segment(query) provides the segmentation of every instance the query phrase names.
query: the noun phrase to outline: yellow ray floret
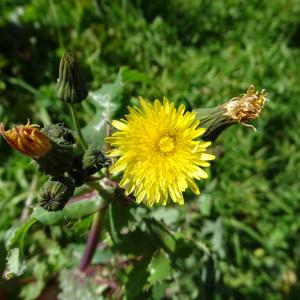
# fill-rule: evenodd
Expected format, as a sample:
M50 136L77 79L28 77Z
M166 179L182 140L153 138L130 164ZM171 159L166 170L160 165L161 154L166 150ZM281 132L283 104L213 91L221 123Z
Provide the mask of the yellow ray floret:
M210 167L209 160L215 159L213 155L205 153L207 147L212 143L195 140L205 132L205 128L198 128L199 121L195 119L196 112L186 112L183 104L177 109L165 97L162 104L158 99L151 103L140 97L140 108L129 108L129 113L123 120L111 122L118 131L106 139L114 148L107 155L118 158L109 171L113 173L124 172L120 185L125 189L126 195L133 194L139 204L143 202L150 207L155 203L166 205L169 199L181 205L184 203L183 192L189 187L196 195L200 193L194 180L208 177L201 167Z

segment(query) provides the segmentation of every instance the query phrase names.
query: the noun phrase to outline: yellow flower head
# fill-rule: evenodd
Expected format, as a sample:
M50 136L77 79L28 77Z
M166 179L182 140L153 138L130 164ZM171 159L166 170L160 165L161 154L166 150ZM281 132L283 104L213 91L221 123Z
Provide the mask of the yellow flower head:
M9 130L5 131L4 126L1 122L0 127L0 133L11 147L25 155L29 156L36 159L45 156L48 151L52 148L52 144L48 137L44 134L36 127L32 125L28 124L24 125L19 125Z
M166 205L170 195L172 201L181 205L185 202L182 194L188 187L196 194L200 193L194 180L208 177L201 167L209 167L210 165L207 161L214 159L213 155L205 153L206 149L211 143L195 140L205 132L205 128L198 128L199 121L195 119L196 112L186 112L183 104L177 109L165 97L162 104L158 99L151 103L140 98L140 108L129 108L129 113L126 118L119 121L113 121L113 126L119 130L106 140L115 148L107 153L111 157L118 157L117 161L113 164L110 170L113 174L124 171L120 186L124 188L126 195L133 194L139 204L143 202L150 207L155 203Z

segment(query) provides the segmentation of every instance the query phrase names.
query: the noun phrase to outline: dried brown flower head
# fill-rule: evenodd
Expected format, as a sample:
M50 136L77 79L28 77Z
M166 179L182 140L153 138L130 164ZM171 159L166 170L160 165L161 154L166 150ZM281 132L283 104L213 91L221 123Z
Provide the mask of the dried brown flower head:
M233 120L243 124L247 126L252 126L245 123L251 120L255 119L259 117L266 101L267 101L267 96L265 90L257 91L254 85L249 85L247 92L238 97L235 97L225 104L224 107L226 111L225 115L230 117Z

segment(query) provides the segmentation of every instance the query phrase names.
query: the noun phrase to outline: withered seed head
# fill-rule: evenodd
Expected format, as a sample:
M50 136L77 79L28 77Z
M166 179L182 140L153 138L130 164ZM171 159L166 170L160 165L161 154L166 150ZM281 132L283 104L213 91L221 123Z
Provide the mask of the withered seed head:
M267 101L267 96L265 90L257 91L256 90L254 85L249 85L247 92L238 97L233 98L228 102L224 104L225 111L226 109L225 115L229 116L232 120L240 122L240 123L244 123L259 117L266 101Z

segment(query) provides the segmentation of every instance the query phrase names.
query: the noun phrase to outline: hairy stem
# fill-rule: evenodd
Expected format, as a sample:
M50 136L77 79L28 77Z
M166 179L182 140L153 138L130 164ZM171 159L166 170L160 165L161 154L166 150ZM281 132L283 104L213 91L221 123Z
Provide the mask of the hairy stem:
M73 103L70 103L69 105L73 121L74 125L78 135L78 141L83 150L85 150L87 147L87 145L82 134L81 129L80 127L78 118L75 106Z

